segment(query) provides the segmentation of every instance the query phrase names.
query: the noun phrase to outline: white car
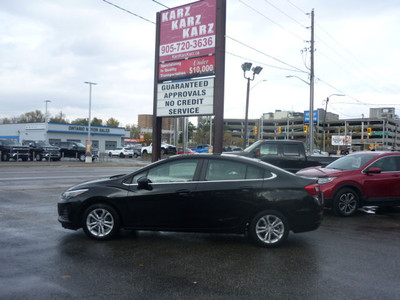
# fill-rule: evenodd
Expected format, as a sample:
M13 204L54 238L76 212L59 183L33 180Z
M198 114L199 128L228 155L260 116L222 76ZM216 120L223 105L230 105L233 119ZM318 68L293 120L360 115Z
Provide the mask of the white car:
M110 157L115 156L117 156L121 158L128 157L132 157L133 155L133 148L129 147L119 147L117 148L112 150L108 150L108 154Z
M173 145L168 144L164 142L162 142L161 145L161 153L164 154L176 154L176 147ZM142 155L145 154L152 154L152 142L150 145L146 147L142 147L141 151Z

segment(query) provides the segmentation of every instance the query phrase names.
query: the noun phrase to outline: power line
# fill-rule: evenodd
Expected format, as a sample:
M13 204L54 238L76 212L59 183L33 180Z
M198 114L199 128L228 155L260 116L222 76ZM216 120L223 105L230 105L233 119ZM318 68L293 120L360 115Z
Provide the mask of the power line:
M309 73L307 72L289 64L283 61L268 54L257 49L238 40L227 35L226 34L226 38L228 38L250 49L257 52L274 60L280 63L290 67L294 69L292 71L305 73Z
M150 20L139 15L128 10L117 5L106 0L101 0L104 2L119 9L137 17L153 24L157 24L156 23Z
M246 6L250 9L257 13L275 25L279 27L290 34L303 41L304 41L304 39L296 34L287 29L273 20L268 17L264 14L262 13L258 10L254 8L246 3L245 3L241 0L239 0L239 2Z

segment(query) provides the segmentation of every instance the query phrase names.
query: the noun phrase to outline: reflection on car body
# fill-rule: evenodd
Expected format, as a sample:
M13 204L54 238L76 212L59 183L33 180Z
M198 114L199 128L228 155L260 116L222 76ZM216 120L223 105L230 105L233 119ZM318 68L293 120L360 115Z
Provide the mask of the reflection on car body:
M120 228L143 230L181 231L194 232L248 233L254 242L265 247L277 246L286 240L289 231L298 232L310 231L318 228L322 220L323 200L315 179L300 177L258 160L233 155L191 154L171 157L151 164L133 173L79 184L64 191L58 204L59 220L65 228L74 229L82 228L89 237L96 239L106 239L115 235Z

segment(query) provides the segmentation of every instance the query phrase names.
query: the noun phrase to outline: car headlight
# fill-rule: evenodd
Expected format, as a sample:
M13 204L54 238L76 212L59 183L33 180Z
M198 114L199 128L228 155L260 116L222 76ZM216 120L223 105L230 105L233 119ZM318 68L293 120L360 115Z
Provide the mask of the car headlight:
M64 200L68 200L72 198L76 197L88 191L88 189L80 189L78 190L67 191L63 193L62 192L61 198Z
M332 182L335 178L336 180L336 177L321 177L323 178L318 178L318 184L324 184Z

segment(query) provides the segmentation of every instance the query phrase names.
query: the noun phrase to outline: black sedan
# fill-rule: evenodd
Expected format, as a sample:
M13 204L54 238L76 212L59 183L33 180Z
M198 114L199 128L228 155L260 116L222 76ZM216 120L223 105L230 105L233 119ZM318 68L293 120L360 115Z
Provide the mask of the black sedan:
M89 237L99 240L109 239L117 234L120 228L140 230L234 233L247 234L256 244L266 247L278 246L287 239L289 232L303 232L317 229L322 221L323 209L323 198L315 179L301 177L258 160L227 154L191 154L171 157L151 164L130 174L113 176L109 178L87 182L71 187L62 194L58 206L59 220L63 227L76 230L82 227L84 231Z

